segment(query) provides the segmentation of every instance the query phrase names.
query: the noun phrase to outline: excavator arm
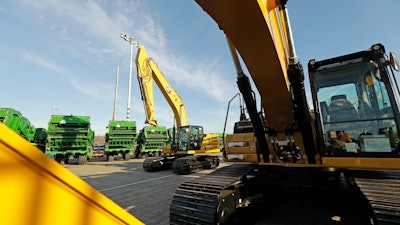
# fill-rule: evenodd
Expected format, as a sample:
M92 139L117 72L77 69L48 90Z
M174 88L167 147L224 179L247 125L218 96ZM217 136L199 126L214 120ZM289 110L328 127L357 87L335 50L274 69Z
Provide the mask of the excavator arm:
M262 104L263 108L266 109L266 122L269 126L274 127L277 132L283 132L285 126L294 120L290 101L289 84L287 73L288 55L282 38L275 38L269 27L277 27L278 13L273 12L269 13L265 7L262 11L258 2L252 1L245 4L239 0L212 1L202 0L197 0L198 4L215 20L236 48L247 67L256 86L261 96ZM266 23L266 19L270 16L275 19L270 22L270 26ZM274 45L279 42L281 47ZM263 86L269 86L265 89Z
M153 72L151 68L148 63L148 58L147 54L143 48L143 53L140 53L140 47L137 54L136 62L137 70L137 77L141 94L142 99L144 106L146 117L145 123L157 127L158 123L155 118L154 105L153 80L152 76ZM147 56L143 56L144 53Z
M299 162L299 157L305 162L315 163L316 152L314 143L311 117L307 102L303 84L304 78L303 69L296 56L286 6L286 1L252 1L244 4L240 1L217 1L197 0L198 4L216 21L227 37L233 58L237 58L236 52L238 52L246 65L261 97L262 108L266 111L264 121L260 121L259 116L255 111L255 101L250 98L246 101L246 96L251 96L251 91L245 75L240 69L239 60L234 60L238 75L238 85L244 98L250 117L253 122L254 131L261 152L257 152L264 158L257 157L260 162L273 162L272 155L278 151L283 145L285 150L281 154L291 151L303 151L294 160ZM265 141L265 132L272 141ZM289 161L293 159L283 159Z
M146 113L146 123L156 126L158 122L155 120L154 109L154 104L153 87L152 80L154 80L158 87L161 92L167 101L173 111L177 127L184 126L187 124L187 120L186 109L183 102L181 98L175 90L170 84L167 80L163 74L159 69L156 63L149 57L147 52L143 46L139 46L138 49L136 58L137 74L142 95L144 106Z

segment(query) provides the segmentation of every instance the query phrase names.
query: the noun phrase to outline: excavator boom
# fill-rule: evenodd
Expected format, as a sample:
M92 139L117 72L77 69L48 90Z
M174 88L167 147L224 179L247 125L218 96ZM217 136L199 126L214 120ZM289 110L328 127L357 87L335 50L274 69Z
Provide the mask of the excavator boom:
M160 90L170 106L174 113L177 128L178 127L187 125L187 120L186 109L183 102L181 98L178 94L170 84L162 73L159 69L156 63L149 57L147 52L143 46L139 46L136 59L136 63L139 83L141 87L142 96L144 103L146 111L146 123L156 126L157 124L154 114L154 104L153 106L154 98L153 93L152 80L154 80Z
M140 55L141 54L148 54L143 49L142 53L139 53L139 49L138 52L136 60L137 72L137 76L141 93L141 95L144 106L146 117L145 123L153 126L157 126L159 124L158 123L155 118L154 106L153 79L152 74L152 70L149 66L147 60L148 57Z
M199 0L195 0L216 22L236 48L247 67L255 84L260 92L263 108L267 109L266 116L266 122L269 126L274 127L277 132L282 132L285 126L294 120L292 110L289 91L282 91L289 89L289 82L287 73L289 56L288 53L286 33L286 27L282 17L282 10L273 6L273 10L269 11L268 6L260 3L263 1L250 1L245 4L239 0L221 0L217 1ZM262 88L262 86L269 83L273 85L267 86L270 88Z

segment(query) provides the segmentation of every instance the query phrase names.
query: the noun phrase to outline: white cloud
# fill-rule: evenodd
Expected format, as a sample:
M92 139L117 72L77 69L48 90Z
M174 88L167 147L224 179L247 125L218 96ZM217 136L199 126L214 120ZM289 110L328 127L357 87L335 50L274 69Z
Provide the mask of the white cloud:
M148 49L150 55L160 66L162 71L170 82L173 82L180 86L200 91L209 97L218 101L225 101L226 97L223 93L231 93L237 86L221 85L227 82L222 78L224 74L215 70L220 62L220 59L211 59L206 62L200 63L194 58L185 58L174 53L174 49L168 47L166 39L166 35L160 24L159 17L156 10L149 9L144 1L113 1L112 3L105 1L86 0L82 1L70 1L40 0L36 1L20 0L37 11L41 22L48 25L52 30L58 34L65 35L70 43L72 37L76 37L73 44L82 47L74 51L77 54L86 54L80 52L84 51L93 55L93 57L100 58L105 55L126 61L128 60L127 53L130 45L118 37L121 31L135 37L137 41ZM75 83L71 83L80 91L87 94L87 88L82 88ZM154 55L150 54L154 51Z
M147 13L140 14L137 12L143 12L141 1L127 2L129 1L112 1L112 2L88 0L78 1L36 0L38 1L20 0L24 7L33 9L34 13L38 14L37 17L42 25L47 27L55 32L58 31L63 34L73 36L83 36L80 38L87 38L96 43L96 49L102 48L122 50L122 43L119 37L120 32L146 28L146 30L152 29L159 30L159 28ZM104 52L104 50L100 49L100 52ZM108 52L112 50L106 50Z
M218 101L226 101L226 93L232 93L234 89L238 89L234 83L235 77L231 79L233 85L227 85L227 81L223 77L222 71L216 69L222 60L217 58L211 61L201 62L196 61L177 56L171 53L171 51L163 50L165 52L157 51L155 57L153 57L149 54L159 66L163 73L170 82L174 82L180 86L184 86L195 91L199 91L204 93L208 96Z
M59 66L55 63L41 57L35 54L24 52L23 54L24 58L42 67L57 73L60 74L66 74L66 72L63 68Z
M110 93L113 93L112 89L113 89L112 85L107 85L93 81L84 81L80 79L77 80L76 78L71 78L69 81L72 86L78 91L94 98L100 99L104 99L106 95L111 97Z
M108 93L112 93L113 85L104 84L94 81L83 81L80 77L78 80L66 70L62 67L55 63L49 60L32 53L24 52L23 55L26 59L41 67L54 72L61 75L71 78L68 80L72 87L78 91L84 94L92 97L101 99L108 95Z

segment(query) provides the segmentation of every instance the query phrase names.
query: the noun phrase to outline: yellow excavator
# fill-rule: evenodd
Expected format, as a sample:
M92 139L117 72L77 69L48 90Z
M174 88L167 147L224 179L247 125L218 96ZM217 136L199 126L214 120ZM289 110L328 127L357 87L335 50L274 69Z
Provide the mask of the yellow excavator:
M208 153L213 153L220 152L220 137L216 134L208 134L204 133L203 127L198 125L188 125L186 110L182 99L160 70L155 62L148 54L144 47L136 43L138 49L136 59L136 63L139 82L146 113L146 120L148 124L157 125L157 121L155 120L153 86L152 81L154 80L161 92L173 111L178 132L176 133L174 127L171 136L172 140L170 145L163 147L163 156L147 157L143 163L143 169L146 171L157 171L172 168L175 173L182 174L189 174L200 170L218 167L219 163L219 156L215 154L210 156Z
M296 57L287 14L286 3L282 1L197 0L198 4L215 20L228 37L238 75L238 85L244 99L254 132L233 133L234 140L227 138L223 156L234 164L219 169L212 173L183 183L174 194L170 209L170 224L399 224L400 204L399 195L400 177L399 134L400 114L398 101L399 93L393 70L399 70L399 62L391 52L387 57L383 44L375 44L366 50L324 60L310 60L308 66L313 102L313 110L309 110L304 93L303 70ZM102 194L45 155L38 149L0 122L0 166L2 173L0 188L2 224L71 224L65 215L75 215L73 224L143 224ZM260 114L247 77L242 71L236 52L239 52L260 94L264 114Z
M244 100L252 129L239 129L231 135L227 135L223 152L224 160L233 163L209 174L186 181L177 188L170 206L170 224L400 224L400 153L399 130L400 126L399 91L393 70L399 70L399 62L393 53L387 55L383 44L375 44L365 50L323 60L311 59L308 64L308 71L312 96L313 110L308 106L305 92L303 68L297 58L291 31L286 1L266 0L251 1L229 0L195 0L213 18L225 34L237 72L237 83ZM240 64L238 52L242 58L261 97L262 109L258 109L248 76L244 73Z

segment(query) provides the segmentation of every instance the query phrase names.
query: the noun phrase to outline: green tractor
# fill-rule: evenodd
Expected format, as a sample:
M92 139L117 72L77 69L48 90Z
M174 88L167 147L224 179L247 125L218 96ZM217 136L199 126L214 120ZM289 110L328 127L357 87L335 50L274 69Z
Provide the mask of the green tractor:
M52 115L49 122L47 130L48 137L45 150L45 154L62 164L69 163L69 159L72 157L78 160L78 165L86 164L92 153L94 138L94 131L90 127L90 116L57 115Z

